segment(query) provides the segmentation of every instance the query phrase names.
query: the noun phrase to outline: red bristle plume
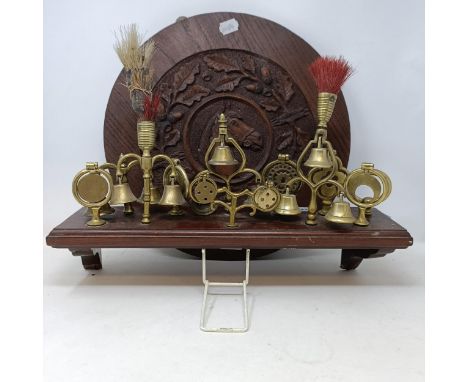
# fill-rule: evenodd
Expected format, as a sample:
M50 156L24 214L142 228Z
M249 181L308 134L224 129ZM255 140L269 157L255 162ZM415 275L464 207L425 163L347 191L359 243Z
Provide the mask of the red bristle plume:
M145 120L152 121L154 120L157 114L158 109L160 101L160 97L158 95L154 95L152 99L150 96L146 95L144 101L144 116Z
M336 94L339 92L342 86L346 81L354 72L353 68L349 65L348 61L341 57L337 58L324 56L317 59L309 66L310 73L316 83L319 93L324 92Z

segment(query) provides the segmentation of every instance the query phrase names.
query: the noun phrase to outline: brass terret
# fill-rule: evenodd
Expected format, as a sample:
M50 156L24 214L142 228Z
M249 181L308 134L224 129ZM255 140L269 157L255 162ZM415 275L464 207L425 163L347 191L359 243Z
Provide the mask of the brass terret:
M85 169L80 171L74 178L72 184L72 192L76 200L82 205L91 209L92 217L87 223L88 226L99 226L107 223L105 220L101 219L100 214L100 208L107 204L111 198L113 185L112 178L110 174L104 170L99 168L97 162L88 162Z
M345 183L345 191L348 199L359 208L359 213L358 217L354 223L361 226L366 226L370 224L365 215L371 215L371 208L372 208L386 200L390 194L392 189L392 184L390 178L382 171L375 169L373 163L362 163L361 168L354 170L348 176ZM368 196L360 198L356 193L359 186L366 186L371 189L373 194L371 197Z

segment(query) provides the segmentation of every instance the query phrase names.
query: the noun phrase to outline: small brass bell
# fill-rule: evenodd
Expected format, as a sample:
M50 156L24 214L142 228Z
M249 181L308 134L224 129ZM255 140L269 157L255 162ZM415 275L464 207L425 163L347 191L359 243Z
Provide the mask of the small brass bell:
M113 205L117 205L124 204L124 214L127 215L133 214L134 211L131 203L137 200L136 196L133 193L128 183L125 181L120 183L113 186L113 190L112 197L109 204Z
M215 148L214 152L211 158L207 163L214 166L232 166L238 164L238 162L233 155L230 147L225 145L222 141L221 144Z
M285 194L281 194L280 201L276 209L275 208L275 212L281 215L291 216L293 215L297 215L301 214L301 212L297 203L296 197L294 194L290 194L289 191L289 187L286 188L286 192Z
M137 200L136 196L132 192L128 183L120 183L122 184L118 184L114 185L113 190L112 197L109 203L112 205L118 205L133 202Z
M307 160L304 164L304 166L312 168L322 168L326 169L332 167L332 162L330 161L327 148L323 148L319 147L320 148L314 148L312 149L308 159Z
M185 205L186 201L182 193L181 189L179 185L174 183L174 179L175 178L171 177L171 184L164 186L163 194L160 200L159 204L165 206L171 206L173 207L169 213L171 215L180 215L184 213L180 208L181 205Z
M325 216L328 221L336 223L351 224L355 222L355 218L352 213L351 208L349 203L343 200L343 194L341 193L338 201L334 202L329 210Z

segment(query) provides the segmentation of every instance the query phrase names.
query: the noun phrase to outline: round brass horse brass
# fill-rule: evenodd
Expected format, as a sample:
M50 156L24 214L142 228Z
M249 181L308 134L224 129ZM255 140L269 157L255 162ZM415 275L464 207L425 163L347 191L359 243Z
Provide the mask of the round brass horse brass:
M211 203L215 200L217 193L217 187L214 181L205 178L197 182L193 187L193 196L196 202L200 204L207 204Z
M90 173L82 176L78 181L76 188L78 196L84 201L93 204L97 204L105 200L108 195L109 191L109 185L105 178L97 173Z
M254 201L258 209L264 212L272 211L276 208L280 200L281 194L274 188L264 186L260 186L254 193Z

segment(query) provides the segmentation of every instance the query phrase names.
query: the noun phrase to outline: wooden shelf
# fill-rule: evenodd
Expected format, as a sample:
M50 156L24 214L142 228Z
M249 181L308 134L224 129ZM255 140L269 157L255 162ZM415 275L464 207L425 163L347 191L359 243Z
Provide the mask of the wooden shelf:
M364 258L379 257L398 249L402 249L412 245L413 239L406 230L386 215L375 209L367 227L360 227L352 225L338 225L331 223L320 217L316 226L305 226L305 213L300 216L287 218L269 214L257 214L254 218L240 213L236 219L239 228L227 228L228 216L222 212L207 216L198 216L187 210L183 216L171 216L162 210L153 210L151 223L146 225L140 223L141 207L136 205L134 216L125 216L121 208L116 208L115 214L109 218L106 225L98 227L89 227L85 224L89 218L84 215L85 209L80 209L51 231L46 240L47 244L56 248L69 248L74 255L97 258L97 248L240 248L263 249L298 248L335 248L342 249L342 269L355 269ZM96 265L91 265L92 270L100 268L100 262Z

